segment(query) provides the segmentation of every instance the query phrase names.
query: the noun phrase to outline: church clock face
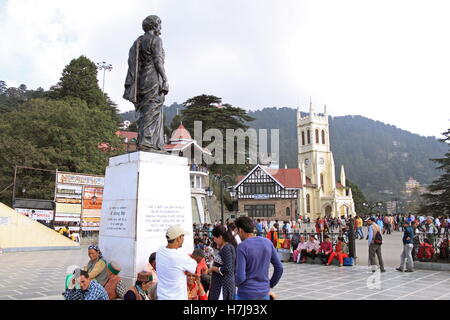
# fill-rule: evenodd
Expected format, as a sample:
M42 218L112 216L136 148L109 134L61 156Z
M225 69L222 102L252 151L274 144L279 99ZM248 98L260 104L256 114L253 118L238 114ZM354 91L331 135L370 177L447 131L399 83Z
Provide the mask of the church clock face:
M309 159L305 159L305 165L308 166L310 162Z
M323 163L325 162L323 157L322 156L319 160L319 164L321 165L325 164Z

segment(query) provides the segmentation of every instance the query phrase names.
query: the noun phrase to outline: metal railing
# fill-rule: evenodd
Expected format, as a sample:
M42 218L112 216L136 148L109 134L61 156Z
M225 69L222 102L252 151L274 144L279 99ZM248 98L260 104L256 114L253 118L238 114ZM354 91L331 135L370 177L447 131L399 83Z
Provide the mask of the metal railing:
M348 236L348 231L342 231L338 232L320 232L322 233L304 231L302 232L298 231L298 232L295 231L287 233L281 231L277 232L277 239L287 239L291 240L291 249L293 245L292 239L299 239L303 236L305 239L305 241L308 241L310 236L314 235L317 240L321 243L323 240L325 235L329 236L331 241L334 245L337 243L338 237L344 237L344 240L347 244L349 239ZM212 236L207 229L199 228L194 228L194 234L198 234L202 238L204 234L207 234L210 241L212 241ZM263 237L267 237L268 232L264 231L261 234L255 231L255 235Z
M207 168L203 166L192 164L188 166L190 167L189 168L191 172L198 172L209 173L209 172L208 168Z

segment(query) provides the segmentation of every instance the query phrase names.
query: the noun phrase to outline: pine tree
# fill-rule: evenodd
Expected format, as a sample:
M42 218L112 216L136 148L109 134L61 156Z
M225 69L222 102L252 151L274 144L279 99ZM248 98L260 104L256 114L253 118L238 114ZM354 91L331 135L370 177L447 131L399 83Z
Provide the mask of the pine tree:
M71 61L64 69L61 77L56 89L60 97L75 97L85 101L89 107L98 106L103 106L107 105L107 101L98 84L97 75L97 68L94 62L84 56L80 56L80 57Z
M172 125L175 126L178 120L182 120L183 124L193 137L195 136L194 129L194 121L202 121L202 134L209 129L216 129L220 130L223 136L225 149L223 153L225 158L226 150L226 145L225 141L227 129L237 130L238 129L246 130L250 127L246 123L254 120L254 118L250 117L244 109L227 104L223 104L221 98L211 95L202 95L191 98L182 104L186 107L181 113L181 119L177 119ZM235 176L248 172L252 166L248 164L235 164L231 165L221 164L213 164L210 168L213 173ZM234 159L237 160L237 148L235 141L234 154ZM244 158L247 159L249 155L245 155ZM248 152L248 148L246 148L246 153Z
M444 155L446 157L430 160L440 165L436 168L443 171L443 173L440 177L433 181L431 185L428 188L429 192L423 195L426 202L426 204L421 207L420 212L426 214L431 214L435 216L450 215L450 150ZM450 128L447 132L442 134L446 137L440 140L441 142L449 144L450 140Z

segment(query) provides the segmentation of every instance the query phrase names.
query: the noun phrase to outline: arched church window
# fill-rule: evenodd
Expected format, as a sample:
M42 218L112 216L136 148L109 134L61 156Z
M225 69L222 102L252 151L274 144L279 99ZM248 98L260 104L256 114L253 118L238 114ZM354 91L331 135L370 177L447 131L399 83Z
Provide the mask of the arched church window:
M322 144L325 144L325 132L326 131L322 130Z
M309 213L310 213L311 209L310 211L310 196L308 193L306 196L306 212Z
M286 216L290 217L291 216L291 212L289 207L287 207L286 210Z
M302 133L302 145L305 145L305 134L303 130Z
M308 128L307 133L307 144L310 144L311 143L311 139L309 138L311 138L310 131Z
M319 144L320 143L319 138L319 131L317 128L315 131L315 136L316 144Z

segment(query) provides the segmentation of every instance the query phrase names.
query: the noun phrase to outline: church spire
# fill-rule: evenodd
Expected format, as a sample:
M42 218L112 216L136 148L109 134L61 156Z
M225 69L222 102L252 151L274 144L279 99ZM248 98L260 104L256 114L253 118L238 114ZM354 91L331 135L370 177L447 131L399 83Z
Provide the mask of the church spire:
M312 99L310 95L310 102L309 115L310 119L312 119L314 114L313 111Z
M328 106L324 105L324 116L327 117L328 115L327 111L327 107Z
M345 187L346 185L346 177L345 172L343 164L341 167L340 180L341 185Z

